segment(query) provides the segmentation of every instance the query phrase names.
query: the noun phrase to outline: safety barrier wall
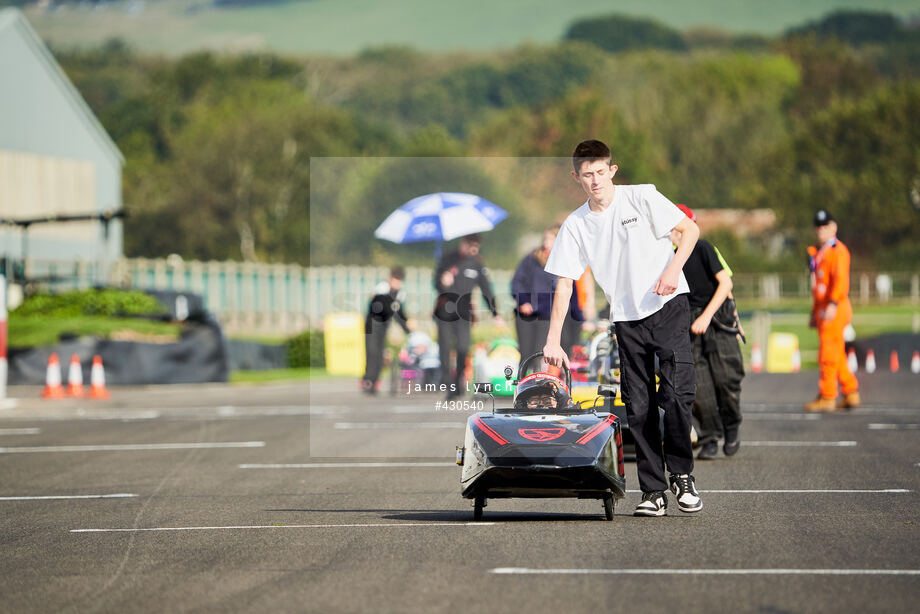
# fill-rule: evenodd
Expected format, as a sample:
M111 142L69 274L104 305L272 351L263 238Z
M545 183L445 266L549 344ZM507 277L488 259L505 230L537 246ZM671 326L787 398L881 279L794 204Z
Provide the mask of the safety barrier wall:
M341 311L364 311L376 285L388 278L388 268L351 266L305 267L294 265L241 262L198 262L172 257L164 259L124 259L112 265L110 281L113 285L143 289L190 291L202 295L208 310L215 313L227 331L280 335L292 334L320 325L326 313ZM810 295L809 279L807 274L736 274L734 278L734 295L743 308L745 300L766 303L788 299L807 299ZM855 272L852 277L851 297L856 302L910 301L920 305L920 272L879 273ZM404 286L409 317L429 319L435 296L432 281L433 271L428 268L408 267ZM35 268L50 273L45 283L58 290L92 286L95 282L92 266L36 261ZM502 314L509 318L511 309L510 282L513 271L492 269L491 276ZM474 300L480 316L488 316L478 295Z

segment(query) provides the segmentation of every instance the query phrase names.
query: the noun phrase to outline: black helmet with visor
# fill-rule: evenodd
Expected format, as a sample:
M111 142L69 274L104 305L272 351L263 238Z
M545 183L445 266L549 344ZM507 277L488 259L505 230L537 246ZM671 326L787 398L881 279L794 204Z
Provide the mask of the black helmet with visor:
M514 397L514 408L521 410L537 410L561 408L567 407L571 401L568 387L559 377L545 372L538 372L527 376L518 382Z

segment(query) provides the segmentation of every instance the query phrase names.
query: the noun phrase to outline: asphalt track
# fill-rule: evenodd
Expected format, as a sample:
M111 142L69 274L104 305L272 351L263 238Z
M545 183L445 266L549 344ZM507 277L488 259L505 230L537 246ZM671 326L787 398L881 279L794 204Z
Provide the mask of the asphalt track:
M0 612L440 612L916 612L920 592L920 375L878 373L861 377L865 407L845 414L805 415L799 405L814 396L815 374L749 376L745 386L743 444L736 458L697 463L695 473L706 507L699 515L683 515L673 507L665 518L635 518L630 515L639 498L633 465L627 464L628 497L617 506L614 522L605 522L599 501L514 499L489 502L483 523L473 523L470 503L460 498L453 449L462 439L466 411L435 411L435 395L362 398L348 381L258 386L197 386L115 389L111 402L37 400L38 388L10 389L17 406L0 410Z

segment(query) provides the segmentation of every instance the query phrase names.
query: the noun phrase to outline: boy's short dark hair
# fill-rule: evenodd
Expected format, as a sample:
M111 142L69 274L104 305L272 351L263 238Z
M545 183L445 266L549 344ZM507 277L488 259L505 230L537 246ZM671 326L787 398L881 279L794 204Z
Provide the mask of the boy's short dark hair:
M481 235L477 233L478 234L472 234L461 237L461 241L467 242L469 244L481 245Z
M395 266L390 269L390 275L391 277L401 281L405 279L405 271L404 267L400 266Z
M611 151L606 144L598 140L586 140L578 144L575 149L572 156L574 169L576 173L580 172L581 165L586 162L594 162L600 160L604 160L610 163L611 159Z

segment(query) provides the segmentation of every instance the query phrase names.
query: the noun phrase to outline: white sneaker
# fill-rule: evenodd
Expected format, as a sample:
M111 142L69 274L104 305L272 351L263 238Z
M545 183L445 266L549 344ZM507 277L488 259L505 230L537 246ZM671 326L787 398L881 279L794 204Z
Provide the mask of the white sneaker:
M683 474L679 475L671 474L669 478L670 488L672 492L676 495L678 507L682 512L691 513L700 511L703 507L701 499L695 485L694 476L687 474Z
M653 491L655 492L643 493L641 501L634 512L634 516L666 516L667 500L665 493L661 491Z

